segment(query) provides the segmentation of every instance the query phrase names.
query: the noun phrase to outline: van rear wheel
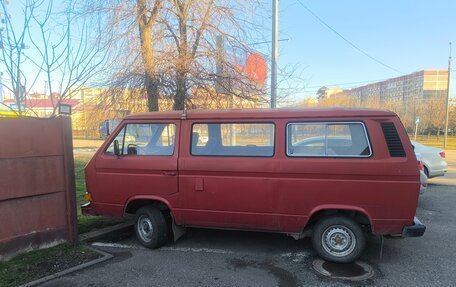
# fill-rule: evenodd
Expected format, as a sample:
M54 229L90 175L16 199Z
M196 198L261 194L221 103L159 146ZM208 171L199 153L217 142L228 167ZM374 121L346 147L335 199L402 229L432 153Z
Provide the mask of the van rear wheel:
M312 235L312 243L319 256L328 261L343 263L347 263L355 261L362 253L365 247L365 236L359 224L349 217L348 216L337 216L327 217L318 221L315 226Z
M168 228L164 217L162 213L157 209L151 206L145 206L138 209L136 213L135 230L136 235L138 239L142 245L148 248L154 249L159 247L166 243L167 236L168 232Z

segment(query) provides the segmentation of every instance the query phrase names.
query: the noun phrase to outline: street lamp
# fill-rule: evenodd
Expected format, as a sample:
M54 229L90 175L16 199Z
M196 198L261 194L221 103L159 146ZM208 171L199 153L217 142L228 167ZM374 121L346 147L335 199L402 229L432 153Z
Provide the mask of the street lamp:
M272 55L271 60L272 58L271 69L271 97L270 108L276 108L277 92L277 71L278 49L278 0L273 0L272 7L273 18L272 25Z
M445 121L445 125L444 144L444 148L446 148L447 144L448 129L449 109L450 88L450 83L451 63L451 59L452 61L451 52L451 47L452 43L450 41L449 45L450 49L448 64L448 72L447 89L446 108Z

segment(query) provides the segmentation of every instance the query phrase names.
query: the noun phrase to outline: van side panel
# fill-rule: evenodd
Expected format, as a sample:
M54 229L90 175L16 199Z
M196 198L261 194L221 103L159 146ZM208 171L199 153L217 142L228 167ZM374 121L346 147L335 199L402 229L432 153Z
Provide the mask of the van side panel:
M281 176L279 185L278 212L281 216L280 222L282 231L293 233L302 231L310 216L319 210L330 208L334 209L355 210L365 213L371 221L373 232L377 234L390 234L401 233L404 226L412 224L415 213L419 192L419 174L414 153L409 140L398 118L394 117L369 119L363 118L350 120L364 122L368 131L373 154L370 158L332 158L290 157L285 155L279 159ZM393 121L401 138L407 157L390 157L380 124L384 121ZM282 122L279 126L285 126L286 122ZM347 119L329 119L342 121Z

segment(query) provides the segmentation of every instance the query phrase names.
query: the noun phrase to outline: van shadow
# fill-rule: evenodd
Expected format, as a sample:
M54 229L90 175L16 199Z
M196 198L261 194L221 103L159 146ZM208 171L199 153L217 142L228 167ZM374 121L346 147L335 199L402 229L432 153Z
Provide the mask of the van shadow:
M284 234L251 231L223 230L196 228L187 228L186 233L175 242L171 241L166 244L166 247L185 248L214 249L237 253L252 253L260 255L271 256L291 257L298 254L307 258L314 258L318 256L314 251L310 237L298 240ZM397 241L385 239L384 242L383 254L381 256L381 237L367 234L366 241L366 248L360 259L370 262L375 262L380 263L382 257L392 260L397 257L400 252L395 246ZM102 239L103 242L115 242L140 245L139 241L136 238L133 227L120 233L113 233L109 236Z
M199 248L220 249L235 252L251 253L278 254L303 252L313 254L312 244L309 237L301 240L296 240L291 237L281 234L262 232L243 231L231 230L215 230L209 229L187 228L187 233L175 242L168 243L167 246L190 248Z

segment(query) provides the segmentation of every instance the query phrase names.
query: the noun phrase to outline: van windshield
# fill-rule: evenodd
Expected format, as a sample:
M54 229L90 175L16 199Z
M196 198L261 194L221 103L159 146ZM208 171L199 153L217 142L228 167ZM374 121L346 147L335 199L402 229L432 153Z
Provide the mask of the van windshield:
M117 140L119 143L120 150L122 155L172 155L174 150L175 132L175 125L173 124L160 123L160 124L145 123L143 124L127 124L119 133L114 140ZM114 141L113 141L107 149L106 154L114 154Z

